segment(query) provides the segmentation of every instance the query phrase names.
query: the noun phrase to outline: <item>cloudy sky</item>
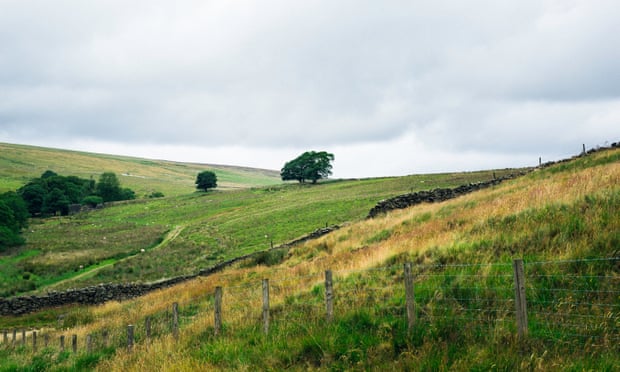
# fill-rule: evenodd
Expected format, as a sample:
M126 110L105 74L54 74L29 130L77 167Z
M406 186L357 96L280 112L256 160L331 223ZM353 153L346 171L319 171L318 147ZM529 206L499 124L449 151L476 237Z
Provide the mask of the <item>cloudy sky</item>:
M359 177L524 166L575 155L584 142L588 148L620 140L620 2L616 0L423 1L305 0L194 0L161 1L67 0L0 0L0 141L163 159L280 169L285 162L307 150L325 150L335 154L334 177Z

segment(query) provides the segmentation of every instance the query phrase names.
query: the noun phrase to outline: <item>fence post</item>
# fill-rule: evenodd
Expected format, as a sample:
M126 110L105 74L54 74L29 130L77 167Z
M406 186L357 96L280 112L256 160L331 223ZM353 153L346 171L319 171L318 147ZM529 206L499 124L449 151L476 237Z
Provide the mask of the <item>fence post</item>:
M334 299L333 287L332 270L325 270L325 289L326 311L326 318L327 322L331 322L333 319L333 297Z
M127 349L130 353L132 351L134 342L134 325L128 325L127 328Z
M147 316L145 320L145 326L146 340L149 341L151 336L151 317L149 316Z
M513 263L515 290L515 297L516 317L518 333L519 338L527 337L528 331L527 308L526 304L525 281L523 259L515 259Z
M37 335L36 331L33 331L32 333L32 337L33 353L36 353L37 349Z
M60 351L63 352L65 351L65 337L66 336L62 335L60 337Z
M413 280L411 262L404 263L404 275L406 295L406 306L408 325L408 330L411 331L414 326L416 321L415 306L415 296Z
M173 335L176 341L177 339L178 341L179 333L179 326L178 307L178 303L176 302L174 303L173 304Z
M12 339L12 346L15 346L17 341L16 342L17 330L15 329L13 329L12 336L13 336Z
M108 330L103 330L102 332L103 344L105 348L107 348L109 344L109 335Z
M73 353L77 353L77 335L73 334L72 337L72 349Z
M221 333L222 325L222 297L223 295L221 286L217 286L215 290L214 321L215 322L214 327L214 332L216 336Z
M87 348L87 352L88 354L92 353L92 334L88 334L86 337Z
M262 309L263 319L263 325L264 333L268 335L269 329L269 280L267 279L263 279L262 284L263 305Z
M3 330L3 343L5 347L8 346L8 332L5 328L5 330Z
M49 345L49 334L45 333L44 336L44 346L46 349Z
M25 347L26 343L26 330L24 329L22 329L22 336L21 343L22 347Z

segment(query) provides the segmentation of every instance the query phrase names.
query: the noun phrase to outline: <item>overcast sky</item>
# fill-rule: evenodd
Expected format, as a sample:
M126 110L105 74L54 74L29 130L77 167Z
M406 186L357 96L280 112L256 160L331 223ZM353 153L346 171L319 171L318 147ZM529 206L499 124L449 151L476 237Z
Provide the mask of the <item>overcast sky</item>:
M363 177L532 165L577 154L584 142L588 148L620 140L620 0L421 1L221 0L132 1L92 0L0 0L0 141L172 160L250 166L279 170L286 161L309 149L334 152L334 177Z

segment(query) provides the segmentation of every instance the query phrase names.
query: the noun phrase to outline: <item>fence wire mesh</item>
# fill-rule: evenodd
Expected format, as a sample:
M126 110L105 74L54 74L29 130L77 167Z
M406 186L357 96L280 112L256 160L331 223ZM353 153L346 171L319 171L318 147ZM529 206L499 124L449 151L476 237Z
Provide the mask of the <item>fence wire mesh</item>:
M620 257L576 260L525 262L525 280L529 337L544 341L579 344L616 350L620 344ZM415 327L432 331L444 326L456 326L455 332L476 332L482 335L495 332L516 333L515 283L512 265L504 263L478 264L413 266L414 298L410 299L414 308ZM408 317L405 272L401 266L388 266L363 270L336 271L332 273L334 323L347 314L361 313L390 322L406 322ZM324 326L331 321L327 316L325 273L321 272L288 277L282 271L269 281L268 318L271 329L285 329L289 332L308 332L309 328ZM127 324L107 324L103 316L99 319L83 318L85 324L96 321L105 325L84 334L77 340L67 330L67 318L54 330L14 329L0 331L0 347L6 349L48 348L60 351L90 352L107 348L124 348L131 342ZM172 301L166 304L165 309L137 317L127 310L127 318L131 319L133 343L146 343L151 339L181 332L202 317L212 319L215 308L214 293L207 293L176 302L176 315ZM262 280L254 280L222 288L222 315L225 332L230 334L248 327L261 328L265 319L266 300Z

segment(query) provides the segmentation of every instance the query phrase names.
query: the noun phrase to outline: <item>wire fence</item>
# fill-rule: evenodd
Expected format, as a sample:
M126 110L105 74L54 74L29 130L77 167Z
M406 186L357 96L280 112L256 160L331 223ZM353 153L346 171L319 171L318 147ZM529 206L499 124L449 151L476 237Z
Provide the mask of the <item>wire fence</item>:
M253 328L268 334L275 328L294 332L293 327L302 327L306 333L312 327L327 326L352 313L363 313L373 317L404 322L413 330L437 330L474 333L486 338L490 334L516 335L533 340L620 351L620 257L560 261L528 262L517 260L511 263L445 265L400 265L361 270L329 271L289 277L285 271L274 272L274 278L249 281L233 286L217 287L216 291L181 301L170 300L163 310L146 315L129 324L108 325L90 331L80 339L62 329L35 330L21 329L3 330L0 336L0 348L20 350L47 348L60 351L88 353L107 348L132 348L136 344L148 344L152 339L169 335L178 338L198 320L208 325L204 331L215 337ZM86 327L91 319L85 319L82 326Z

